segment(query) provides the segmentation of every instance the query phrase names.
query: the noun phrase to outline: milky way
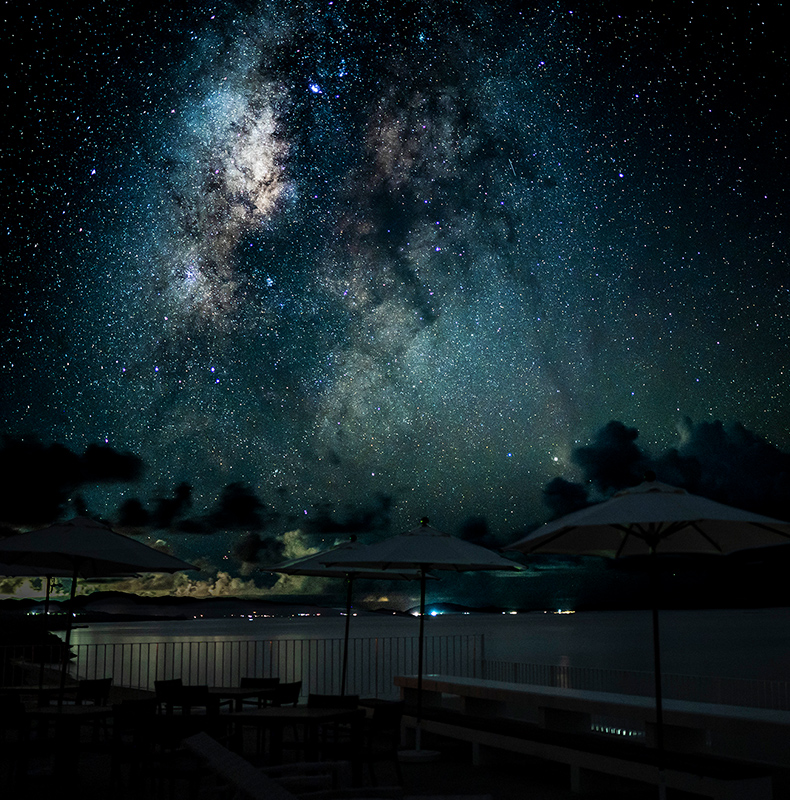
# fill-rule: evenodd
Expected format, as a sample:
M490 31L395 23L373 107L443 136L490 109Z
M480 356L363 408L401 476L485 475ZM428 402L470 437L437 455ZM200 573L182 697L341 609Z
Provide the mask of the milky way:
M424 514L451 531L469 517L483 517L502 541L543 517L539 494L549 479L569 472L569 451L610 419L636 426L647 446L671 446L680 420L738 420L782 447L790 445L786 421L788 349L786 50L771 10L700 2L615 4L545 4L539 11L505 3L404 3L394 13L376 3L308 2L60 5L16 12L4 32L13 54L6 154L3 367L5 429L82 449L95 442L134 452L146 462L144 484L120 487L103 511L125 498L168 495L180 480L194 485L197 504L211 505L224 485L242 481L278 512L309 516L315 503L347 509L392 497L393 527L409 527Z

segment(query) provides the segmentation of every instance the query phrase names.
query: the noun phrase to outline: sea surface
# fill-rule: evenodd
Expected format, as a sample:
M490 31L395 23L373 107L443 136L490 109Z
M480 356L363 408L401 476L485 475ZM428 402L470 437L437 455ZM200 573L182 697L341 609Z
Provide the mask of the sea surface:
M456 634L484 634L486 658L519 662L589 668L652 671L653 661L651 614L646 611L603 611L568 614L536 613L516 614L447 614L426 619L425 636ZM660 635L663 673L683 674L772 680L790 680L790 608L677 611L660 612ZM210 619L124 623L96 623L72 631L73 644L182 641L234 641L252 639L342 639L345 621L342 617L298 617L294 618ZM351 638L417 636L418 619L376 614L360 614L351 619Z

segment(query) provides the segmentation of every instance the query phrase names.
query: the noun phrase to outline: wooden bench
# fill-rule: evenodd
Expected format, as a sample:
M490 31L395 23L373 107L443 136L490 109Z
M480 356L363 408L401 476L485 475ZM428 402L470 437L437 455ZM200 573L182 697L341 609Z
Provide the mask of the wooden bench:
M420 721L421 730L472 743L474 761L481 763L491 751L506 750L570 765L572 790L582 792L590 773L608 773L647 783L658 783L657 751L643 743L593 733L590 724L593 713L632 716L632 720L649 719L651 699L498 682L440 676L426 676L423 680L424 693ZM668 787L723 800L769 800L772 796L772 780L769 768L715 756L704 750L704 736L700 734L700 721L695 717L676 721L688 727L678 726L682 736L675 738L692 752L670 752L665 753L664 780ZM414 699L415 678L399 676L396 681L412 710L406 723L416 727ZM455 709L445 707L442 694L453 695L449 700L463 698Z

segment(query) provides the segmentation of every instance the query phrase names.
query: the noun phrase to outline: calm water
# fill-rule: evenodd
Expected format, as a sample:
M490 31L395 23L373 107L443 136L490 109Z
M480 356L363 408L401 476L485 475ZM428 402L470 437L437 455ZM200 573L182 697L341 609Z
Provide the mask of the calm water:
M652 667L652 631L649 611L588 612L569 615L540 614L504 615L477 614L440 616L426 620L426 635L484 633L486 657L531 663L650 671ZM669 673L783 680L790 680L790 609L661 611L662 672ZM73 631L74 644L105 642L298 638L343 638L343 618L244 619L235 619L109 624L95 624ZM351 638L417 636L417 619L362 614L351 621Z

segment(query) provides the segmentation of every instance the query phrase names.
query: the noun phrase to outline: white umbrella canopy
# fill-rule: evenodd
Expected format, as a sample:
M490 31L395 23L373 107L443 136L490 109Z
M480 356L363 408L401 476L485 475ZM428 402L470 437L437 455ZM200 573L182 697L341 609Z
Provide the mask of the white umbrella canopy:
M481 546L459 539L430 526L428 518L422 518L420 526L376 543L361 546L352 552L329 554L323 562L328 566L335 567L348 566L392 571L417 570L421 577L418 646L417 730L419 751L419 722L421 711L424 642L425 594L427 571L446 570L458 572L491 570L512 571L520 569L518 565Z
M419 580L420 575L418 569L390 570L370 567L366 568L341 563L330 566L325 563L337 556L344 559L355 554L359 554L360 549L366 546L354 541L349 541L324 551L306 556L266 570L286 574L319 577L332 577L380 580Z
M663 720L656 556L662 554L725 554L741 550L790 543L790 523L746 511L691 494L680 488L656 481L652 477L638 486L618 492L606 501L577 511L545 524L506 548L526 554L537 552L560 554L595 555L616 558L649 554L653 569L652 614L656 715L656 745L659 756L659 796L663 799L666 795L663 765Z
M724 554L738 550L790 542L790 523L774 519L719 503L667 484L652 480L616 493L612 498L547 523L504 549L528 553L535 552L597 555L614 558L651 553L684 554Z
M349 565L328 566L322 561L337 554L345 557L358 551L362 545L352 540L325 551L300 558L266 570L289 575L345 579L346 586L346 612L342 669L341 676L341 695L345 695L348 662L350 623L352 604L353 583L357 579L384 580L421 580L419 570L388 571L379 569L353 567Z
M385 570L417 570L422 572L437 570L448 570L458 572L486 570L515 570L519 568L515 563L504 558L493 551L450 535L430 526L427 518L422 519L420 526L408 531L345 553L333 553L321 560L329 567L347 566Z
M19 568L33 568L39 575L56 569L56 574L87 578L134 574L138 572L173 572L198 569L195 566L114 531L107 525L86 517L76 517L68 521L56 523L46 528L9 537L0 542L0 562Z

